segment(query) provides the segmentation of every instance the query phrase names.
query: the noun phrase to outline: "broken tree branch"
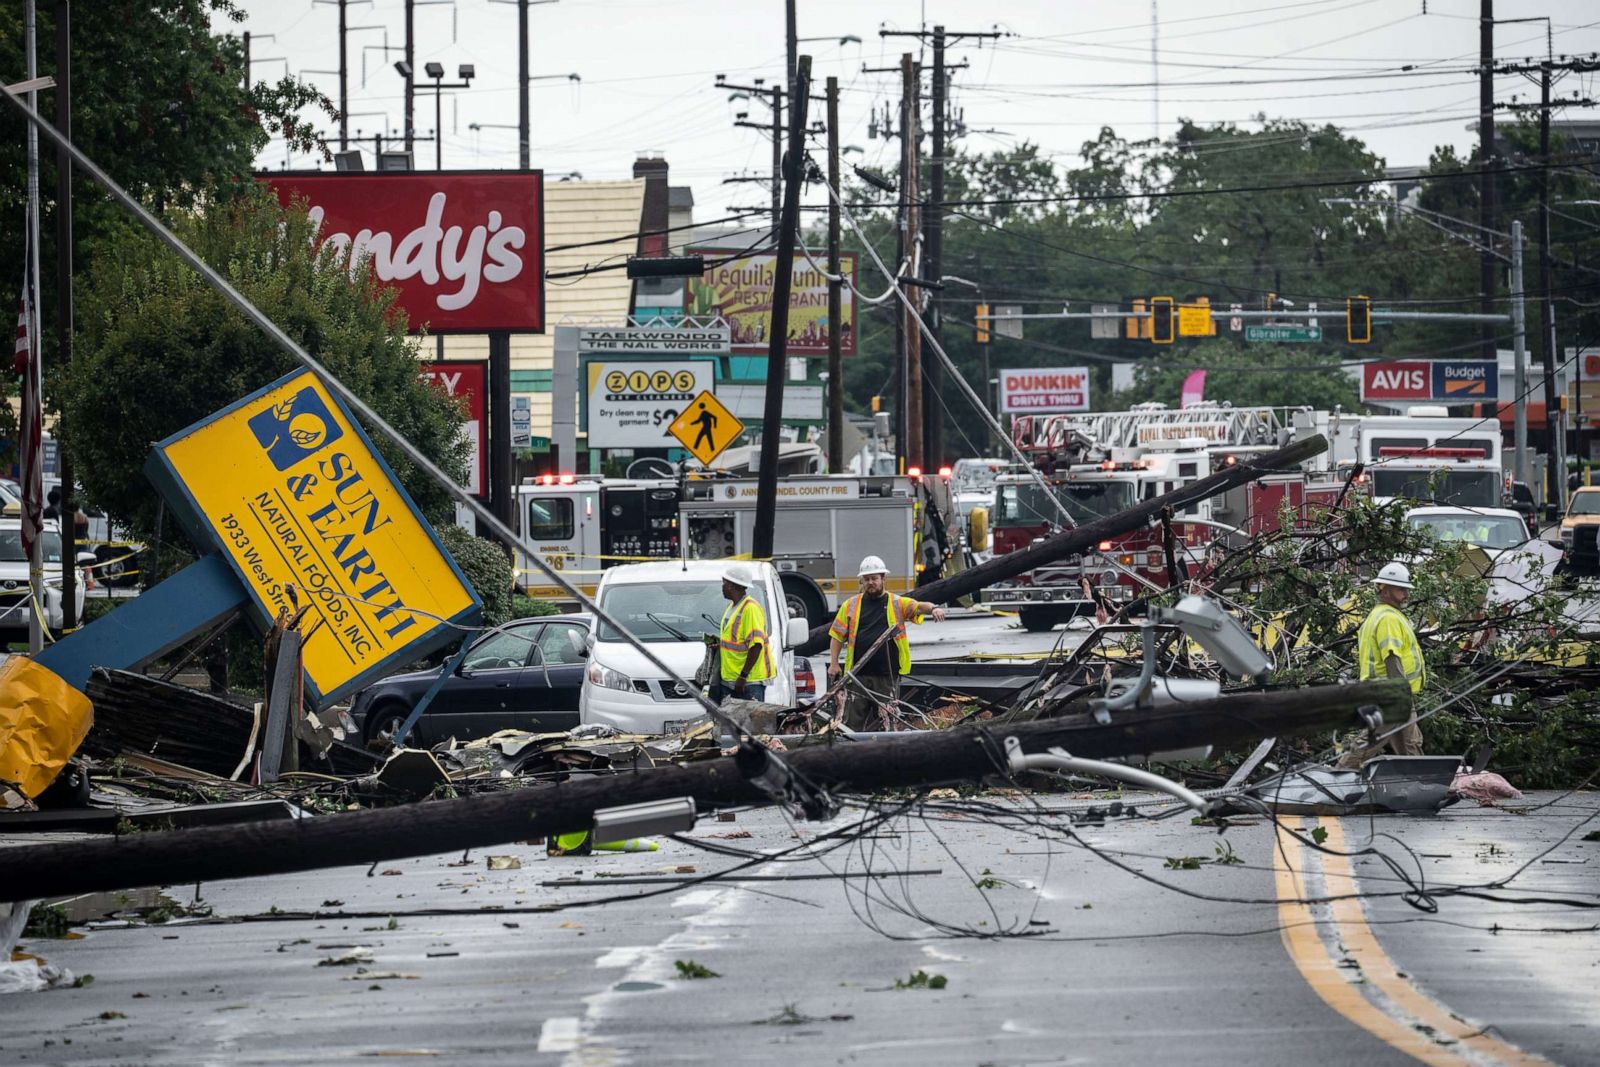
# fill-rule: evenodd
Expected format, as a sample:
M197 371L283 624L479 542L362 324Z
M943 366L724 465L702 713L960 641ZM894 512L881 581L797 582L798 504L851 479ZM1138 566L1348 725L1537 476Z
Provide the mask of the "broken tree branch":
M104 840L18 847L6 850L8 876L0 885L0 900L34 899L83 892L261 876L476 848L591 828L596 809L685 796L694 797L700 810L769 803L770 797L739 774L732 758L458 799L427 802L380 810L251 825L136 834ZM1221 746L1359 724L1355 708L1376 704L1387 722L1403 721L1410 708L1410 690L1402 683L1385 681L1305 689L1255 692L1122 714L1105 726L1081 714L1014 725L917 732L872 741L803 747L785 755L788 765L811 781L833 790L867 791L976 780L1002 773L1003 740L1015 735L1028 753L1060 746L1079 756L1103 758L1211 744Z

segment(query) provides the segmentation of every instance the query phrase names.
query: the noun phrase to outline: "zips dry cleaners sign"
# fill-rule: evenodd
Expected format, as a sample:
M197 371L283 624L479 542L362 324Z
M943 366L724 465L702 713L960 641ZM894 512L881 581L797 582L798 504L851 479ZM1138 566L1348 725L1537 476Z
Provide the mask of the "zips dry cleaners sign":
M353 252L352 266L365 261L381 282L396 286L413 332L425 327L431 332L542 331L544 326L543 176L541 171L467 173L288 174L264 179L284 205L304 198L319 241Z
M263 624L298 605L312 605L300 628L309 694L317 705L330 702L461 637L457 626L477 619L481 603L436 536L353 419L312 373L293 373L219 413L159 443L145 468L197 545L212 546L225 555Z

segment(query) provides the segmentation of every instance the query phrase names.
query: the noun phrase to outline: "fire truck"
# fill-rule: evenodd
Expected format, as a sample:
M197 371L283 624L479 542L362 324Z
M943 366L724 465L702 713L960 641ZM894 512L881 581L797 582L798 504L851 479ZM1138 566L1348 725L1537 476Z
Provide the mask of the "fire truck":
M997 480L991 525L994 555L1020 550L1056 531L1092 522L1202 479L1228 466L1288 443L1292 412L1273 408L1236 408L1211 403L1179 410L1148 403L1124 412L1017 417L1012 438L1050 488L1049 496L1029 471L1001 473ZM1091 552L1039 568L988 589L983 600L988 606L1017 611L1025 629L1039 632L1094 609L1095 599L1112 606L1132 600L1148 589L1165 589L1170 575L1162 530L1154 525L1101 543ZM1343 482L1334 474L1297 471L1271 474L1214 498L1192 504L1172 521L1174 557L1192 572L1203 564L1210 546L1236 544L1277 525L1284 506L1303 518L1309 505L1335 500Z
M517 501L520 530L547 565L566 574L586 595L593 592L604 569L623 563L652 560L750 558L758 487L756 478L685 471L675 478L616 479L562 474L529 479L518 487ZM773 563L779 572L791 616L824 622L843 600L858 590L857 567L865 555L881 555L889 569L885 587L904 593L961 565L947 530L948 489L942 478L924 478L918 472L905 475L792 475L778 477ZM565 595L524 557L517 559L517 583L529 595L561 603Z
M1330 450L1313 463L1332 473L1348 471L1357 461L1364 465L1373 500L1381 503L1396 499L1468 507L1501 507L1503 491L1503 447L1498 425L1491 420L1448 416L1444 407L1416 406L1403 415L1354 416L1337 412L1298 412L1292 419L1296 439L1320 432L1330 441Z

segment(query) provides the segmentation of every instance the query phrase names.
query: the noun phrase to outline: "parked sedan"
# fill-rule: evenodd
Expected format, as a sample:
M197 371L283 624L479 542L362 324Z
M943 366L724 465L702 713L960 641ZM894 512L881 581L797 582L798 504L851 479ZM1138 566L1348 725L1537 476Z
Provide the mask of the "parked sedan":
M518 620L478 640L436 695L405 740L412 746L428 746L453 737L463 740L485 736L503 729L562 730L577 726L579 694L583 679L586 643L593 619L584 613ZM350 709L368 741L379 738L391 740L444 667L390 676L358 692Z

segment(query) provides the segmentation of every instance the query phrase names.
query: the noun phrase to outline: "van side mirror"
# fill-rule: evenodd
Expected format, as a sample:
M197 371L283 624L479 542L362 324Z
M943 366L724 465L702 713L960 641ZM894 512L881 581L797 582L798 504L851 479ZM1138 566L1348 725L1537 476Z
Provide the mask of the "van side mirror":
M93 551L84 550L77 553L75 558L78 566L94 566L98 561L96 555Z
M784 648L789 649L799 647L808 639L810 632L810 625L808 620L804 618L792 618L788 621L785 636Z
M1560 510L1557 504L1553 502L1547 502L1544 506L1543 515L1546 522L1554 522L1559 520L1561 516Z

